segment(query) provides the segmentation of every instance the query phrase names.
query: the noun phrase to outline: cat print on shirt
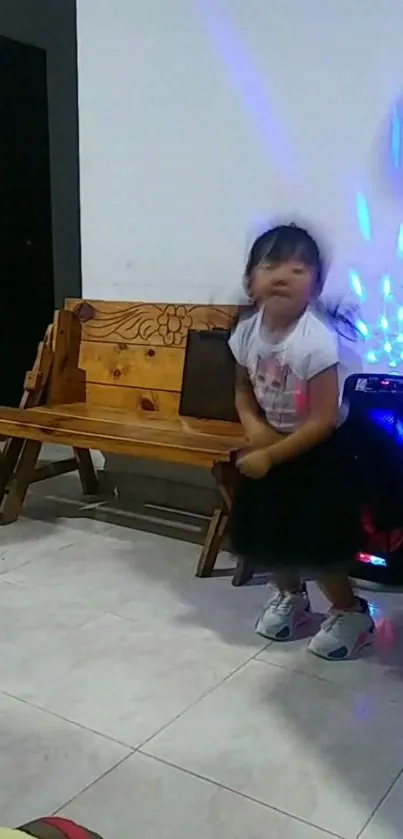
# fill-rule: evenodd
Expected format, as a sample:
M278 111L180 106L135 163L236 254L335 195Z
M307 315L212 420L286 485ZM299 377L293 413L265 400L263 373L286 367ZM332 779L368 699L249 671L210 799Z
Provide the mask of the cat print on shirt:
M302 419L306 412L306 384L296 376L288 364L282 364L280 359L276 356L258 356L254 376L251 377L256 398L267 418L269 423L273 424L285 431L294 427L296 414Z

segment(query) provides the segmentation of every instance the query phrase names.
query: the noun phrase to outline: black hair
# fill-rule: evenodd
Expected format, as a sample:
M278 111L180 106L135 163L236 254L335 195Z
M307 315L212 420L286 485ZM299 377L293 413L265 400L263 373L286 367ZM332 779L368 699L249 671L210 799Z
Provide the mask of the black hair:
M326 271L326 266L324 257L317 243L308 231L294 224L276 226L262 233L255 241L250 251L245 270L244 280L246 289L249 293L250 284L254 271L258 266L269 262L275 265L291 260L295 260L305 265L314 271L318 294L322 292Z
M263 264L279 264L291 260L295 260L312 269L315 275L317 298L315 302L315 309L322 318L328 321L333 328L341 335L349 340L356 340L358 333L354 322L357 314L353 307L345 305L342 301L325 301L319 298L324 286L329 261L317 242L307 230L293 223L276 226L260 234L252 245L247 261L244 274L244 287L247 294L250 299L250 303L239 307L236 323L240 319L253 313L257 308L251 296L251 285L254 269Z

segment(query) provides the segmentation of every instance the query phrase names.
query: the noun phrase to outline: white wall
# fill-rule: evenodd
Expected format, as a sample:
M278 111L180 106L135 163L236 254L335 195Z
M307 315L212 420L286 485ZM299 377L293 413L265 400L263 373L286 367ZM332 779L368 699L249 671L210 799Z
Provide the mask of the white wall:
M396 236L403 213L403 195L389 188L383 164L385 126L392 107L403 91L402 0L198 0L78 0L78 21L83 278L85 296L116 299L227 301L239 284L247 241L264 219L304 219L322 231L335 248L331 284L347 288L349 267L359 270L369 291L363 314L373 324L382 308L379 278L389 270L397 289L395 298L385 305L392 316L403 299L403 271L396 254ZM356 195L364 193L372 218L372 241L364 241L357 223Z

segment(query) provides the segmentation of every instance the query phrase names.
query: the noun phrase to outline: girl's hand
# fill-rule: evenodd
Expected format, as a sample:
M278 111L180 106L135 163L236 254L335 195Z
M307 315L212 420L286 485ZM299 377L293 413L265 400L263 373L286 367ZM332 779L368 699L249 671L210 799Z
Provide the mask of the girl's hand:
M272 466L270 454L269 450L265 449L259 449L251 451L243 452L239 453L236 464L241 473L250 478L257 479L264 477L268 472Z

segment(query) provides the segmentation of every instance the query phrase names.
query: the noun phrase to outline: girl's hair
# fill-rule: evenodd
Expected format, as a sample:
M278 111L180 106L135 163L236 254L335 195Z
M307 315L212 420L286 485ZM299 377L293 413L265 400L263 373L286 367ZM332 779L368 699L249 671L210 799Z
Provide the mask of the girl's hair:
M325 301L319 298L323 290L328 266L328 262L318 244L310 233L303 228L292 223L285 225L278 225L260 234L253 244L247 260L244 276L244 287L251 303L239 307L236 322L241 318L246 317L256 310L256 305L251 297L251 285L254 271L258 267L269 263L275 265L294 259L312 269L315 275L316 292L314 306L320 317L328 321L338 333L349 340L356 340L358 334L354 321L357 313L352 306L348 306L341 301Z

